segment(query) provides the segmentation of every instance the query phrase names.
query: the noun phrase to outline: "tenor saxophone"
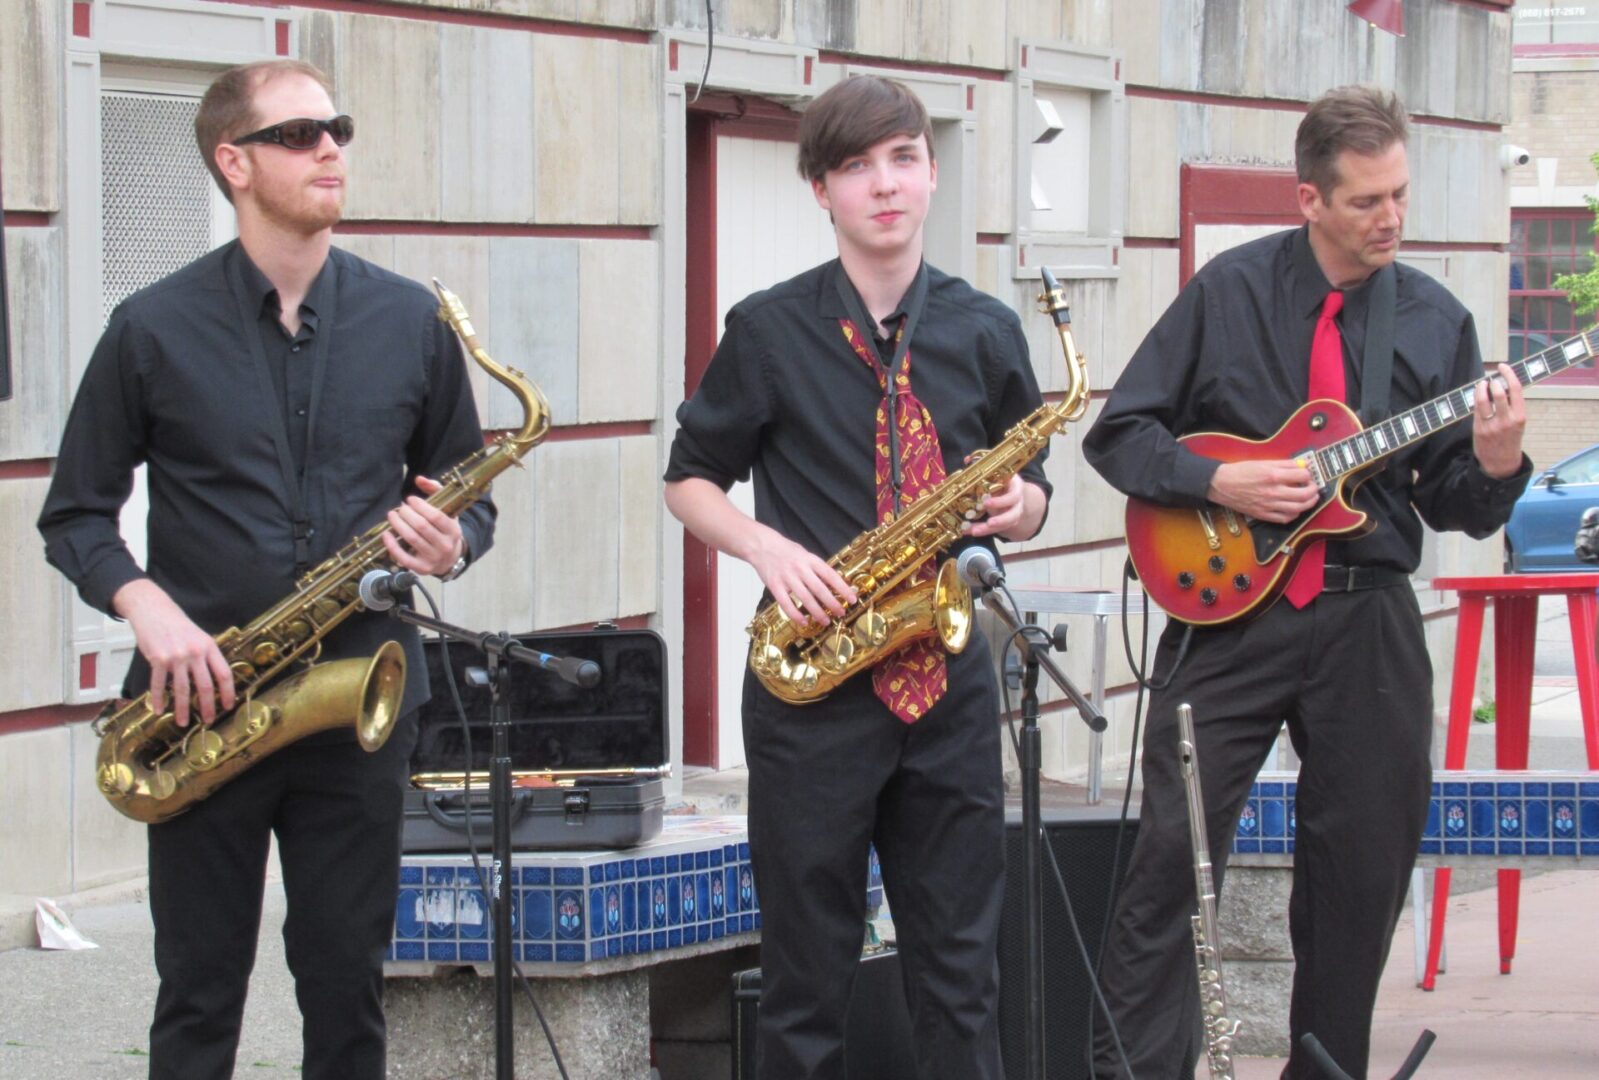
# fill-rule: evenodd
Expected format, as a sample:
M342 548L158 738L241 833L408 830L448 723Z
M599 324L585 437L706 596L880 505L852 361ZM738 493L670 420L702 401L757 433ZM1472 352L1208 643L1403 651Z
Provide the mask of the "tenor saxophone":
M1081 418L1087 411L1089 396L1086 359L1077 351L1072 335L1069 306L1048 268L1041 270L1045 291L1039 296L1040 310L1052 316L1065 354L1069 385L1061 402L1044 404L1013 427L997 446L975 454L970 462L893 518L859 535L828 562L855 590L858 598L845 606L844 613L818 629L796 626L773 601L760 610L746 629L751 639L749 666L760 682L777 698L794 705L819 701L853 675L919 639L936 635L949 653L961 652L969 638L972 619L971 593L948 559L933 578L905 585L906 579L962 537L962 525L979 516L982 498L1000 492L1064 424Z
M1186 791L1198 906L1191 919L1196 955L1203 1027L1209 1070L1212 1080L1234 1080L1232 1045L1240 1024L1229 1017L1222 970L1217 914L1217 899L1213 881L1197 758L1197 745L1191 707L1184 702L1178 706L1179 738L1179 755Z
M317 664L323 637L365 606L360 597L360 581L367 572L393 566L381 537L390 527L383 521L298 579L292 594L242 628L227 628L214 639L232 669L237 706L208 727L195 720L180 728L172 711L156 712L147 693L129 702L112 702L93 724L100 741L96 769L96 784L115 809L135 820L156 824L180 814L271 753L314 732L353 724L361 745L370 752L384 745L398 717L407 664L399 643L387 641L374 656ZM550 427L549 405L540 390L520 372L494 362L479 343L460 299L434 278L442 319L450 324L476 362L518 397L525 411L521 429L502 435L446 472L428 502L454 518L481 498L496 476L545 439Z

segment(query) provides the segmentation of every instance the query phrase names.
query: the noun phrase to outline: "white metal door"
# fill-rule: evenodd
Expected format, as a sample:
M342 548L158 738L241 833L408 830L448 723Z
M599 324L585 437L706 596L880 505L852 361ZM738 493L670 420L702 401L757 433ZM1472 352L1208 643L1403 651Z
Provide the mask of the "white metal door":
M728 310L741 299L835 256L837 247L827 213L816 204L809 185L795 173L795 144L774 140L720 136L716 142L717 200L716 210L717 324L720 328ZM741 722L741 690L747 651L745 628L763 591L758 577L746 563L726 555L717 556L717 755L720 768L740 767L745 761ZM729 493L736 507L753 516L753 493L750 483L739 483Z

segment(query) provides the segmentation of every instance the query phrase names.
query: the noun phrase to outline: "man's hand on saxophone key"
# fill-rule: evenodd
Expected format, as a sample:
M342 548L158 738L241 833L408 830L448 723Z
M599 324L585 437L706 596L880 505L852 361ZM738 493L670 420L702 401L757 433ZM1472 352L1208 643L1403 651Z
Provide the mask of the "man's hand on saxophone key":
M418 476L415 483L422 496L412 495L388 513L389 531L382 534L382 540L392 559L401 567L418 573L442 576L450 572L465 551L465 541L458 521L427 502L426 498L441 489L440 483L426 476Z
M747 559L785 615L798 626L825 625L829 616L837 618L845 614L845 604L855 602L856 594L832 566L800 545L763 526L758 526L760 531Z
M231 711L235 703L233 674L214 639L193 623L172 598L151 579L141 578L126 583L113 595L112 606L116 613L128 622L134 634L136 645L151 667L150 706L158 714L166 708L167 682L171 682L172 708L179 728L189 725L191 695L205 725L211 725L219 714Z
M1040 488L1016 474L1012 476L1002 491L984 497L980 505L985 516L965 524L962 531L967 535L977 537L996 535L1005 540L1016 541L1031 538L1041 526L1048 499Z

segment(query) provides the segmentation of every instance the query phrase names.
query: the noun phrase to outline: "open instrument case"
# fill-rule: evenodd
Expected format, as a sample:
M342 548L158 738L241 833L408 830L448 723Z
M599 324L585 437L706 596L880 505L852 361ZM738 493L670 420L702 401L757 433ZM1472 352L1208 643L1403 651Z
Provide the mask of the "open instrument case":
M600 685L586 690L526 664L512 662L501 674L510 709L509 745L514 774L511 805L513 850L624 849L655 837L661 829L668 758L666 649L661 636L650 630L620 630L605 623L588 632L516 635L517 642L540 651L594 661L602 669ZM483 655L467 643L447 642L449 660L470 728L470 755L446 680L439 641L425 642L432 698L419 712L419 739L412 757L412 786L405 792L404 852L467 852L465 774L470 769L471 828L479 853L488 854L492 840L489 784L492 744L489 689L467 685L466 669L483 666Z

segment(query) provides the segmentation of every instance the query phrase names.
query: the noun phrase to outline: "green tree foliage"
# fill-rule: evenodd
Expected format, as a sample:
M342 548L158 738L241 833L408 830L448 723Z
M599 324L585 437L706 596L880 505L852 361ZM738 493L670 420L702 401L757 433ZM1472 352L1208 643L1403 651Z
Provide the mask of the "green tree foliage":
M1576 314L1585 314L1599 308L1599 265L1583 273L1559 275L1552 283L1552 288L1567 291L1572 309ZM1599 199L1586 195L1586 203L1596 216L1596 229L1599 229ZM1599 152L1589 157L1596 170L1599 170Z

